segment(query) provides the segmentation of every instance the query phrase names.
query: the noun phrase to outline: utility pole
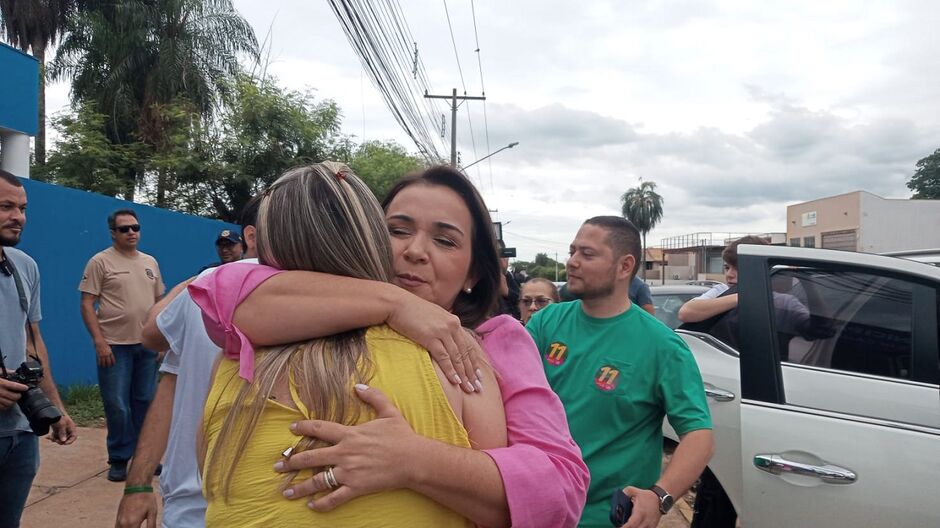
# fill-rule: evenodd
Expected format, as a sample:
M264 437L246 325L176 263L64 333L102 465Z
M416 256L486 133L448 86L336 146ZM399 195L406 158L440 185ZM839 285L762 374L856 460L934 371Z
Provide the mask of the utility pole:
M559 270L558 253L556 250L555 255L556 256L555 263L555 282L558 282L559 276Z
M430 95L426 92L424 97L431 99L447 99L451 100L452 121L451 122L451 167L457 168L456 134L456 127L457 103L458 99L463 101L468 100L486 100L485 96L458 96L456 87L450 96L444 95Z

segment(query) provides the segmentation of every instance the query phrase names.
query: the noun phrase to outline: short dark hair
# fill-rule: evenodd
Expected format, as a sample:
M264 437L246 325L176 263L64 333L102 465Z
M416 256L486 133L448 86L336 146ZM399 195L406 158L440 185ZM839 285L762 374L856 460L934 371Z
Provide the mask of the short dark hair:
M767 245L768 243L765 239L757 236L749 235L731 242L722 252L722 258L725 263L733 267L737 268L738 262L738 258L737 249L740 244Z
M256 226L258 213L260 206L262 195L258 194L251 198L244 206L239 217L239 224L242 228L242 234L244 234L244 228L248 226Z
M116 229L116 219L118 216L127 215L132 216L136 219L138 219L137 215L135 211L131 209L119 209L110 214L107 219L109 229L112 230Z
M471 261L469 273L477 278L477 282L470 293L460 292L453 305L452 312L459 317L463 326L470 328L476 328L495 313L498 305L499 287L501 272L494 229L488 210L480 194L474 186L463 174L448 166L434 166L422 172L407 175L398 180L390 190L382 203L382 207L386 210L397 194L406 188L416 184L445 187L455 192L462 200L470 212L472 222Z
M0 179L15 187L22 187L23 185L21 181L18 177L11 173L6 170L0 169Z
M617 259L626 255L632 255L635 260L635 264L631 279L636 275L641 259L641 236L639 231L632 222L618 216L598 216L586 220L584 224L597 226L605 229L608 233L607 241Z
M245 235L245 228L250 226L252 227L256 227L258 214L261 202L262 194L257 194L248 201L243 208L239 218L239 224L241 227L241 244L244 251L248 251L248 247Z

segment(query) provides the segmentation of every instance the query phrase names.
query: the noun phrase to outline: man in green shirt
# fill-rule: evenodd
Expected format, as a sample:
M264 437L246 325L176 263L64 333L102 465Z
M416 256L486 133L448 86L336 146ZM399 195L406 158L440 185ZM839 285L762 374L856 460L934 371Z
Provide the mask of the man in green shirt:
M619 488L633 500L634 510L626 528L653 528L672 505L674 497L680 497L702 473L713 451L712 427L700 373L691 352L680 338L650 314L632 304L627 294L640 257L640 234L632 224L620 217L604 216L586 220L571 245L567 266L569 291L581 298L573 302L552 304L534 314L526 326L540 350L549 383L563 401L573 437L579 445L592 476L580 527L609 527L610 495ZM661 474L662 444L662 421L665 415L681 439L667 470Z

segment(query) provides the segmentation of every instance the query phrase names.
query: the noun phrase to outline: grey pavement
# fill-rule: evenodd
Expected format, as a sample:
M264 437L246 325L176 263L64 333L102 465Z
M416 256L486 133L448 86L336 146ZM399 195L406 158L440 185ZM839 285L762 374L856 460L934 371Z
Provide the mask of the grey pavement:
M73 445L61 446L40 438L40 470L34 481L21 524L22 528L45 528L51 526L114 527L117 508L122 496L124 483L109 482L106 478L107 471L106 428L79 428L78 438Z
M102 428L79 428L78 439L72 446L58 446L44 438L40 439L41 465L39 473L34 481L21 524L22 528L45 528L51 526L114 527L117 508L122 496L124 484L111 482L106 479L107 469L106 430ZM677 506L659 524L659 528L688 528L691 517L691 510L685 500L677 500ZM157 478L153 486L157 489Z

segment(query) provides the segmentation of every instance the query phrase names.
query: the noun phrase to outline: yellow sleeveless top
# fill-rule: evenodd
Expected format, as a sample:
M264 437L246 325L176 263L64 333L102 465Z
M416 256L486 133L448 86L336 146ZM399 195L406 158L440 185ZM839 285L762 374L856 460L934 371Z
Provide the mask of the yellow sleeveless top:
M213 499L209 501L206 516L206 527L276 527L283 526L358 527L467 527L473 524L451 510L411 490L397 490L361 496L330 512L315 512L306 506L309 498L290 501L280 496L284 475L274 472L273 465L281 459L281 453L299 440L287 428L295 421L312 418L291 389L297 410L269 399L233 474L227 503L223 500L220 485L213 489ZM460 447L470 448L467 432L451 408L426 350L385 326L367 329L366 338L374 368L370 386L380 389L389 397L418 434ZM206 402L205 413L205 431L208 448L206 462L210 460L223 423L238 393L246 382L238 376L238 361L223 359L220 363ZM370 412L363 412L358 423L370 421L375 416ZM308 470L297 475L296 482L312 477L312 472Z

